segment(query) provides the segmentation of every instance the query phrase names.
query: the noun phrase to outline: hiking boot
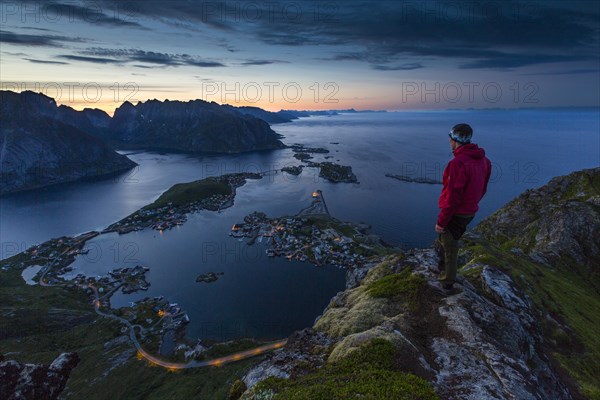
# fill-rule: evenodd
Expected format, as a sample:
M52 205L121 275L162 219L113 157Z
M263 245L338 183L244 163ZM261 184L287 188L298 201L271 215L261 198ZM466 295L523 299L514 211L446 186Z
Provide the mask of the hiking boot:
M429 284L430 288L432 289L436 292L443 295L447 295L448 294L448 290L444 287L447 286L438 281L430 281Z
M443 296L447 296L457 294L461 292L461 290L457 288L455 288L453 284L449 283L445 283L437 281L430 281L429 284L430 288L434 291L442 295Z

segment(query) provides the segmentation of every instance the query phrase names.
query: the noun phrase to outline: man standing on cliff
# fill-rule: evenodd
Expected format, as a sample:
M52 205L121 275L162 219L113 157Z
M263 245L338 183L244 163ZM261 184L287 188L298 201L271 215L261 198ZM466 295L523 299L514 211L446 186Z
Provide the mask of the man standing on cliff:
M449 141L454 157L445 168L443 175L443 187L438 203L440 210L434 230L439 234L436 246L440 260L440 272L439 280L445 290L450 290L455 282L457 270L457 260L459 240L466 230L467 225L471 222L479 208L478 203L486 192L488 183L491 173L491 162L485 155L485 150L470 142L474 131L468 124L462 123L454 126L450 132Z

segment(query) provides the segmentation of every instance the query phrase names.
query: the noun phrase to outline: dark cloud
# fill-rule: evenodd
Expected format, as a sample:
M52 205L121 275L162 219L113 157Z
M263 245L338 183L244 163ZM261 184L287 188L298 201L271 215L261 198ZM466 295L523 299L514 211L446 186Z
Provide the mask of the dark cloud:
M583 55L564 55L522 54L506 54L498 53L496 56L468 62L460 64L459 68L466 69L479 69L483 68L492 69L510 69L529 65L550 63L557 62L567 62L593 59L593 56Z
M4 30L0 30L0 43L6 43L15 45L28 46L62 47L65 45L62 43L76 43L85 42L84 39L76 37L75 38L56 35L40 35L22 34Z
M423 68L425 67L420 63L407 63L405 64L392 66L384 65L377 65L373 66L374 69L382 71L388 71L409 70L413 70Z
M70 63L58 61L44 60L34 59L28 58L24 58L24 60L29 61L33 63L44 64L48 64L65 65Z
M64 58L75 60L102 63L113 63L118 64L128 62L144 63L162 67L193 66L206 68L209 67L225 67L225 65L219 62L210 60L205 60L186 54L174 54L164 53L134 49L118 49L96 48L89 48L80 52L84 56L61 56ZM152 68L152 66L140 64L134 66L142 68Z
M274 64L283 63L288 63L287 61L277 60L248 60L243 62L239 65L246 66L258 66Z
M60 32L56 30L43 28L33 27L15 26L10 26L10 28L17 28L23 30L31 30L43 32L51 32L60 33Z
M573 61L593 58L598 49L599 14L597 2L531 1L525 3L520 1L486 2L434 0L426 1L337 1L325 3L317 1L252 3L251 7L242 2L229 2L217 1L197 3L179 0L168 2L149 0L142 2L133 2L125 6L131 14L193 21L223 30L242 33L268 44L291 46L324 45L356 46L358 52L339 55L333 58L340 61L355 60L369 63L376 69L390 69L408 55L418 57L429 56L455 59L461 68L516 68L521 66L560 61Z
M600 38L599 31L600 13L598 1L531 0L526 2L514 0L482 2L469 0L381 1L376 2L363 0L325 2L316 0L259 2L229 1L151 0L135 1L96 0L91 3L64 4L52 2L81 20L105 25L142 28L137 21L147 18L163 22L194 35L202 35L203 28L232 33L251 41L257 41L276 46L338 46L345 49L352 45L352 51L335 55L328 60L364 62L379 70L401 69L408 57L415 57L409 64L427 64L428 58L450 60L463 69L507 69L544 63L586 60L597 63ZM178 55L138 54L131 53L124 58L162 66L193 65L204 67L224 65L218 62L191 59L187 60ZM17 44L19 39L30 45L56 45L60 40L44 36L29 35L29 39L9 37L5 39Z
M566 75L589 74L596 74L596 75L600 74L600 69L596 68L581 68L579 69L573 69L558 71L548 71L532 73L522 74L520 75L530 75L534 76L547 75Z
M14 0L9 3L17 4L28 5L27 11L31 18L36 13L38 19L42 19L52 22L69 22L80 21L100 25L115 27L137 28L146 30L146 28L135 21L133 17L127 12L120 12L119 3L113 0L105 2L99 1L82 1L78 3L73 1L67 3L56 1ZM51 31L51 30L43 28L26 28L44 31ZM7 7L5 11L7 15L12 14ZM16 12L20 12L17 8Z
M122 64L123 61L112 59L96 57L81 56L73 55L60 55L59 58L67 59L72 61L87 62L101 64Z
M111 26L116 27L132 27L146 30L146 28L134 21L129 20L128 14L122 14L117 12L105 13L101 7L93 2L87 3L82 3L82 5L69 4L54 2L50 2L42 6L52 10L56 10L55 12L62 17L67 17L71 19L76 19L94 24Z
M20 52L16 53L10 52L2 51L2 54L10 55L12 56L25 57L29 57L29 55L25 53Z

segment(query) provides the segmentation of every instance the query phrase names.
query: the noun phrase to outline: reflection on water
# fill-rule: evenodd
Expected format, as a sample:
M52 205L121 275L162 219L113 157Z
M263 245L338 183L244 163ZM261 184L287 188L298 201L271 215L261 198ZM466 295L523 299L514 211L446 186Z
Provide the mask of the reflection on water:
M273 178L284 184L268 193L271 204L288 202L289 196L279 197L285 192L298 200L317 186L324 190L333 215L344 220L368 222L389 243L411 246L427 246L436 237L433 228L440 187L396 181L385 177L385 173L440 178L443 168L451 156L447 136L448 128L459 122L468 122L475 128L474 140L485 148L493 163L494 171L488 193L481 204L481 209L473 224L528 188L540 186L552 177L600 165L600 113L592 111L518 111L477 111L377 113L304 118L288 124L274 125L274 129L285 136L285 144L299 143L329 148L329 155L316 155L314 161L322 161L324 156L334 156L329 160L352 166L361 184L330 184L319 179L310 168L298 179L280 174ZM101 229L133 212L156 198L173 184L233 172L267 170L288 165L299 165L289 149L236 155L194 157L178 154L137 153L129 156L141 166L118 177L99 181L69 184L0 198L0 239L2 243L0 259L38 243L62 235L71 235L94 229ZM265 198L259 198L256 205L261 207Z
M345 271L331 266L317 267L308 263L267 256L265 243L257 243L251 246L228 235L233 223L243 221L243 216L255 209L256 203L252 200L259 190L259 181L252 181L248 186L248 197L241 193L238 206L220 213L202 212L192 215L184 226L162 232L148 230L124 235L112 233L99 236L85 244L90 253L79 256L73 264L74 269L68 276L84 273L89 276L105 275L110 270L120 267L132 267L139 264L150 267L146 277L151 286L148 291L126 295L119 292L112 297L112 307L120 307L142 298L163 295L171 302L176 302L187 312L191 320L188 329L189 336L224 340L239 337L254 337L266 339L285 337L295 330L311 325L326 306L333 295L345 287ZM214 283L197 283L196 276L209 272L224 272ZM262 191L274 184L264 180Z

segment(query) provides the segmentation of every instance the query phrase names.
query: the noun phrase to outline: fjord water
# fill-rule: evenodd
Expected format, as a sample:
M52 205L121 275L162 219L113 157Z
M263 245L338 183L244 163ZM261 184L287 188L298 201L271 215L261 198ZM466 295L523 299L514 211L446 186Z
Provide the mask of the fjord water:
M322 189L331 214L339 219L372 224L372 230L390 244L408 247L428 246L435 237L434 228L440 186L402 182L386 177L386 173L440 179L444 166L451 157L447 133L451 126L459 122L469 122L475 129L474 141L484 147L494 166L491 182L474 224L528 188L540 186L555 176L600 165L600 115L598 111L519 111L367 113L304 118L291 123L273 126L287 144L299 143L329 148L330 154L315 154L315 162L332 155L331 161L352 166L361 184L333 184L318 178L316 169L308 168L298 177L280 173L247 184L239 189L234 206L220 213L202 212L191 216L185 225L166 232L147 231L121 235L103 235L89 242L90 254L77 258L74 271L100 276L113 268L138 264L149 266L150 291L130 295L117 294L112 300L115 307L146 296L163 295L182 306L191 318L190 335L223 339L242 336L281 337L296 329L310 325L336 291L343 289L344 272L333 267L319 268L303 263L265 257L263 243L251 247L228 236L230 227L252 211L264 211L270 216L293 214L309 203L312 190ZM69 184L0 198L2 258L53 237L101 229L152 201L173 184L233 172L268 170L299 164L289 149L238 155L196 157L177 154L136 153L129 156L141 166L115 178ZM195 276L210 271L226 273L214 284L196 284Z
M485 148L493 163L494 170L488 193L482 202L480 211L474 223L527 189L545 184L550 178L584 168L590 168L600 165L600 111L534 111L518 110L514 111L447 111L352 114L304 118L291 123L273 126L287 144L298 143L329 148L333 161L352 166L361 184L330 184L317 177L314 170L308 168L299 179L282 175L267 179L274 184L266 186L256 207L273 216L282 211L291 212L306 204L305 197L315 188L323 188L331 214L341 219L367 222L390 243L411 246L425 246L436 236L430 228L437 212L438 186L402 182L385 177L385 172L441 179L443 167L451 157L447 134L451 126L458 122L469 122L475 129L474 141ZM173 184L231 172L265 170L288 165L299 165L289 149L237 155L195 157L180 154L134 153L129 156L140 166L114 178L66 184L0 198L0 233L2 245L0 258L57 236L74 234L94 229L101 229L154 200ZM283 205L291 199L297 199L296 204ZM248 190L252 183L240 189L241 194ZM316 155L315 162L323 159L322 155Z

